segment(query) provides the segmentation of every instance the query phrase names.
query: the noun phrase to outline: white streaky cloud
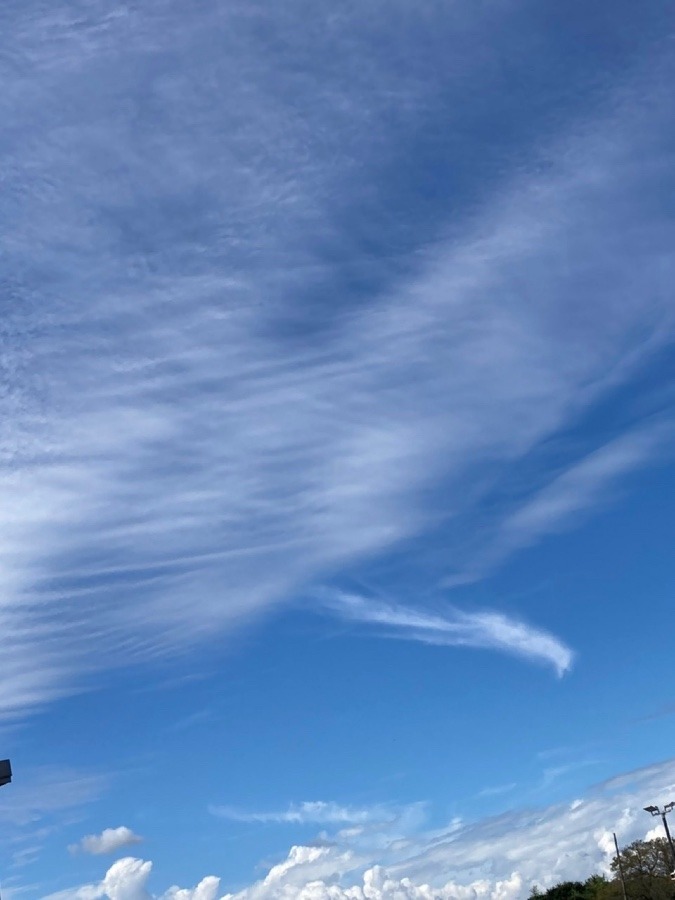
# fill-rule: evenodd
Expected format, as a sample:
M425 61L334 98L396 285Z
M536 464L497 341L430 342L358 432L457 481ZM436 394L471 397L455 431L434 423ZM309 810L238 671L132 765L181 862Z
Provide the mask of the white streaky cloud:
M0 420L0 624L7 639L0 663L0 717L15 716L81 687L91 669L133 664L235 628L303 589L397 545L437 520L431 497L443 494L445 512L469 530L486 483L509 478L514 463L571 425L673 338L674 224L662 209L646 203L644 187L657 162L664 196L673 185L666 140L672 62L650 51L594 122L568 118L542 151L524 152L467 212L444 210L432 236L411 220L410 247L394 260L353 249L353 225L379 237L401 161L401 136L416 133L418 110L445 98L438 118L461 130L461 108L475 63L463 52L460 67L431 66L429 79L411 82L388 41L370 40L391 19L390 3L374 0L365 18L355 9L335 18L315 56L332 64L287 80L306 11L296 0L265 8L266 29L251 28L248 7L235 3L185 20L184 3L167 0L160 15L148 4L112 16L104 0L90 2L86 19L36 13L31 0L10 13L0 36L3 120L13 124L0 146L5 185ZM465 634L492 634L492 645L567 666L556 641L495 618L464 623ZM452 3L452 16L477 17L486 44L499 49L501 16L479 17L472 2ZM533 539L552 530L552 518L531 514L510 527ZM355 266L373 286L365 299L342 291ZM463 39L443 17L446 56ZM271 30L288 37L272 53L258 36Z
M486 552L467 568L460 580L470 580L496 565L515 551L534 544L544 537L567 529L577 523L582 516L602 505L616 492L621 478L672 450L673 428L661 420L643 426L605 444L571 466L534 494L520 507L509 513L499 525L496 537Z
M143 839L126 826L120 826L116 828L106 828L99 834L92 834L84 836L79 842L70 846L69 850L73 853L81 852L94 855L103 855L116 852L122 848L141 843Z
M616 486L618 478L638 468L644 461L653 459L668 437L672 437L672 432L659 426L645 428L621 437L600 448L570 468L537 494L524 506L516 511L504 524L503 529L517 545L521 545L552 530L566 527L568 519L597 505L603 494Z
M514 655L535 663L551 665L560 677L571 668L574 652L559 639L545 631L497 612L485 611L468 613L449 607L442 613L431 613L418 609L376 600L352 593L337 592L322 592L325 607L337 615L351 621L377 626L380 633L386 637L399 638L437 645L490 649Z
M225 805L215 805L209 808L211 813L219 817L244 822L257 822L263 824L363 824L374 821L381 821L392 818L393 812L383 807L356 808L325 801L307 801L291 805L286 810L253 812Z
M675 791L675 759L609 779L589 790L584 796L546 807L532 807L466 823L452 822L446 830L408 834L408 839L392 841L386 829L379 841L351 830L340 830L317 845L293 845L285 859L272 866L264 877L235 893L224 893L225 900L402 900L525 900L534 884L546 888L561 881L583 879L595 872L610 874L610 864L614 854L613 831L622 845L654 833L643 808L645 796L660 803ZM115 862L101 882L52 895L51 900L147 900L147 881L152 864L134 858ZM178 887L160 896L215 899L219 889L218 879L212 876L202 881L194 893L178 894Z
M69 767L44 766L34 769L24 770L20 779L16 779L11 790L6 792L0 805L0 822L11 824L15 832L26 827L32 832L37 824L63 819L64 811L79 809L100 798L109 786L109 779L102 775L82 772Z
M0 825L7 833L11 833L11 856L15 867L32 865L39 858L45 842L61 832L66 825L78 820L86 813L86 809L105 794L110 785L109 778L100 774L78 770L65 766L46 766L35 768L21 766L20 776L14 780L10 790L5 789L0 807Z
M486 787L481 790L477 795L477 796L481 798L498 797L511 792L517 787L517 782L511 782L506 784Z

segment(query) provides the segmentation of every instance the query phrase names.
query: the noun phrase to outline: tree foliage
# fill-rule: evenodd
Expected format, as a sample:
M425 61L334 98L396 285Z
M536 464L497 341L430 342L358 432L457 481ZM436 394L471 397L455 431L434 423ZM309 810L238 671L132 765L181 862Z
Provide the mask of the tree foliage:
M628 900L672 900L675 893L675 883L669 878L674 866L669 845L665 838L658 838L650 841L635 841L620 851L621 864L625 880ZM619 861L616 857L612 862L611 868L616 880L620 876Z
M673 862L668 842L663 837L649 841L635 841L620 851L621 865L625 881L627 900L675 900L675 881L671 880L670 874L673 870ZM619 860L615 857L611 864L612 879L608 879L600 875L591 875L585 882L572 881L561 882L545 891L533 886L530 897L539 900L624 900L620 877Z
M603 876L593 875L584 882L576 881L560 882L544 892L536 886L532 888L530 897L539 900L573 900L613 900L610 894L606 894L606 889L610 884Z

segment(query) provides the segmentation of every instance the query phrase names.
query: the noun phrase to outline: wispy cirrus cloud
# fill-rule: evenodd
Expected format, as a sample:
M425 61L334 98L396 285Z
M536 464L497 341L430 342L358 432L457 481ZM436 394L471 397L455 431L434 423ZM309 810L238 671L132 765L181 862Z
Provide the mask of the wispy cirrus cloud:
M226 805L215 805L210 807L210 812L215 816L236 821L266 824L332 824L357 825L390 819L396 815L392 810L382 806L376 807L360 808L340 805L334 802L318 801L306 801L296 804L291 804L287 809L274 811L249 811Z
M83 771L67 766L44 766L36 768L22 765L20 774L4 792L0 809L0 825L6 830L12 868L21 868L34 865L41 856L45 843L68 825L81 819L89 806L100 800L110 786L110 778L102 774L89 771Z
M347 620L375 626L383 636L417 641L435 645L490 649L518 656L532 662L551 665L560 677L571 668L574 656L573 651L555 636L543 630L502 614L490 611L466 612L449 607L438 613L430 613L420 609L371 599L354 593L332 592L323 595L326 608Z
M490 77L465 50L464 29L480 29L481 43L499 49L506 7L485 18L463 2L405 25L385 2L326 16L303 71L305 5L232 4L185 21L184 4L170 2L111 13L101 1L76 18L59 2L47 18L29 2L5 14L2 120L11 123L0 142L0 162L5 175L0 418L0 622L8 643L0 663L0 715L13 716L76 689L94 668L133 664L229 631L307 586L398 546L438 522L439 511L470 528L486 484L503 478L538 445L567 428L673 339L673 222L648 189L655 168L662 174L659 197L670 187L666 139L671 62L651 52L595 114L571 113L535 147L499 159L500 176L486 181L473 171L475 190L461 201L444 186L472 155L451 152L471 104L466 82ZM566 668L566 651L552 638L490 616L420 626L419 635L511 650ZM409 167L421 142L444 142L435 209L413 208L411 199L432 194ZM509 525L513 549L552 529L556 503L548 497L548 516L523 502ZM420 27L435 50L401 67L397 41Z
M516 781L501 785L489 786L480 791L477 796L481 798L496 797L511 793L517 786Z
M17 829L28 827L31 831L37 823L48 823L64 815L64 811L82 808L100 797L108 788L111 779L103 775L78 771L70 767L45 766L23 771L20 780L15 780L10 791L5 792L0 810L0 821L12 824Z
M671 422L661 417L616 438L594 450L553 477L547 484L531 494L523 504L511 510L496 525L495 530L487 544L465 568L460 575L446 580L451 584L478 579L516 551L532 545L548 536L571 528L591 512L597 510L614 498L625 478L646 464L668 456L671 451L675 432Z
M620 478L636 470L647 461L653 461L667 446L667 441L673 437L673 428L664 428L662 422L621 436L596 450L569 468L536 494L523 506L515 511L502 525L503 538L509 542L508 549L514 549L552 531L568 527L570 520L598 506L607 494L616 489Z

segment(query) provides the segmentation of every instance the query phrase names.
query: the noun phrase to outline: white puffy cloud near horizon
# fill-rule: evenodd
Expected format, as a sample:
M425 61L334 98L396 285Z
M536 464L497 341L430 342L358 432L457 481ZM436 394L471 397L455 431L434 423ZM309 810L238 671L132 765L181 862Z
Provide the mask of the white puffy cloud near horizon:
M103 855L116 852L122 848L141 843L144 839L126 826L121 826L114 828L106 828L99 834L92 834L86 835L78 842L69 846L69 851L74 854L81 852L86 854L97 855Z
M45 896L43 900L112 900L150 900L154 896L147 890L147 883L153 868L152 862L132 857L123 857L112 864L100 883L83 885L78 888L61 891ZM221 879L214 876L206 876L192 890L172 886L161 895L161 900L216 900Z
M101 881L50 896L49 900L146 900L150 897L215 900L219 895L230 900L414 900L524 900L534 884L545 889L560 881L583 879L594 873L609 875L614 849L612 834L616 831L620 845L659 835L642 809L645 797L661 803L675 792L675 760L670 760L610 778L571 800L544 807L517 808L482 820L452 822L450 827L427 832L417 826L404 836L376 830L340 829L332 834L322 833L316 844L292 846L287 857L271 867L263 878L234 892L220 894L221 877L209 876L193 889L172 888L163 894L150 894L148 883L153 863L129 857L116 862Z

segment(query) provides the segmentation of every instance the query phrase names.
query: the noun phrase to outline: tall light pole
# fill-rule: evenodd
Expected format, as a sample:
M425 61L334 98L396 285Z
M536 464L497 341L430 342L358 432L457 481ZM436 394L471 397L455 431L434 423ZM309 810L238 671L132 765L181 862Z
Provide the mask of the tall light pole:
M643 808L654 817L660 816L662 820L670 848L673 867L671 874L671 878L675 878L675 849L667 821L667 814L675 808L675 801L664 805L663 808L653 805Z
M12 778L12 773L11 764L9 759L0 760L0 787L5 785L11 782Z

